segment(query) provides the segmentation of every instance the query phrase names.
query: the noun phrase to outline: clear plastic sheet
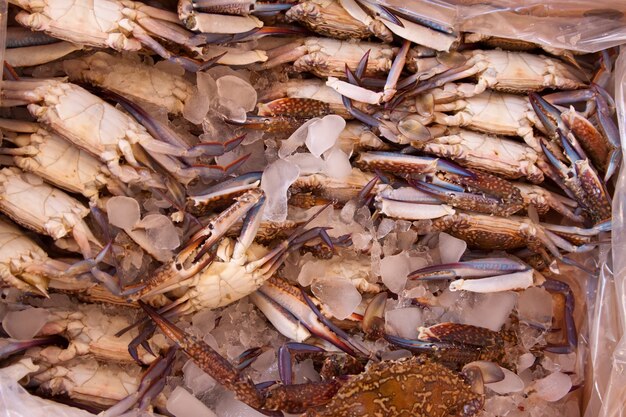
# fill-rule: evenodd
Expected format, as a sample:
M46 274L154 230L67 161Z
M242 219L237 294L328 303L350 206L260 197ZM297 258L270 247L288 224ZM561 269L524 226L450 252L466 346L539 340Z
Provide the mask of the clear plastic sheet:
M529 0L525 1L515 0L496 0L492 1L476 0L382 0L380 3L414 11L437 23L452 27L458 31L481 33L487 35L518 39L541 44L554 48L570 49L585 52L594 52L619 45L626 42L626 0Z
M562 0L552 1L540 0L520 1L507 0L491 1L469 0L381 0L381 3L413 11L437 23L452 27L456 30L519 39L555 48L563 48L586 52L593 52L626 43L626 0ZM600 249L600 274L597 280L588 280L586 289L587 299L582 303L587 305L586 325L581 328L582 346L588 345L587 366L584 395L584 417L626 417L626 291L626 170L623 165L618 177L613 204L613 223L612 244ZM77 410L75 414L66 406L45 401L31 396L17 384L17 378L9 371L0 369L0 417L31 417L35 409L45 410L45 415L90 416L91 414ZM622 147L626 147L626 47L622 47L616 65L614 85ZM0 63L4 54L7 1L0 1Z

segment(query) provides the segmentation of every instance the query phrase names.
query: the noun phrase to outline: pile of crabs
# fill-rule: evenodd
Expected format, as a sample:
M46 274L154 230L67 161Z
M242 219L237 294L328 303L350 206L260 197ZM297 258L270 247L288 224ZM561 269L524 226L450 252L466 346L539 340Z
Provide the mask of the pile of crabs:
M369 0L249 1L192 0L139 2L130 0L11 0L1 97L0 198L0 319L0 380L13 374L30 393L108 416L149 411L179 417L190 415L424 416L579 416L584 370L585 284L597 275L597 249L610 238L612 179L621 159L613 98L608 91L616 50L584 55L511 40L460 32L409 9L386 7Z

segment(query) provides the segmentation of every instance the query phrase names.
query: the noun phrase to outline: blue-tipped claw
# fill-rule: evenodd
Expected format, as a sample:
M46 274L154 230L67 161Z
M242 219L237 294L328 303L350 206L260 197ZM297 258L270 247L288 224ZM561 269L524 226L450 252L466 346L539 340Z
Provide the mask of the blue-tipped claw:
M437 164L438 169L448 172L463 176L463 177L476 178L476 175L468 169L464 168L459 165L448 160L442 159L438 159Z
M375 1L369 0L356 0L364 6L364 11L371 14L371 9L373 9L375 14L381 18L401 27L404 27L403 23L399 20L391 9Z
M558 135L559 139L564 150L565 154L572 164L576 162L583 159L582 155L578 152L576 150L572 145L568 139L563 133L561 129L557 129L556 131Z
M420 269L413 272L408 275L408 279L435 280L444 280L458 278L480 278L507 274L515 272L520 272L529 268L523 262L507 257L501 258L485 258L476 260L445 264L431 266Z
M550 137L556 137L556 130L562 125L561 114L558 108L555 107L537 93L533 92L529 94L529 100L534 110Z
M292 359L292 354L303 354L323 353L325 350L316 346L303 343L289 342L281 346L278 351L278 367L281 380L284 385L291 385L293 380Z

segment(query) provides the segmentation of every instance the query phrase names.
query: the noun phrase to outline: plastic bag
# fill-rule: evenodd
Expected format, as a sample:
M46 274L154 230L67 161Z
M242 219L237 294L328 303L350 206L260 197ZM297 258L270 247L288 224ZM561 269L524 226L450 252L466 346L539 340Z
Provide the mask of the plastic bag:
M536 0L525 1L513 0L486 1L482 0L380 0L381 4L409 10L445 26L453 27L457 31L481 33L487 35L518 39L536 43L554 48L569 49L585 52L594 52L619 45L626 42L626 1L614 0L558 0L554 1Z
M17 382L32 372L36 371L39 367L33 364L31 359L27 358L0 370L0 406L0 414L4 416L13 416L18 417L21 415L17 410L28 410L27 412L29 417L47 417L51 416L60 417L93 417L93 414L87 412L82 410L37 397L30 394Z
M550 1L541 0L521 1L506 0L492 1L468 0L380 0L380 3L412 11L442 25L452 27L456 30L523 40L554 48L561 48L587 52L594 52L626 43L626 0L572 0ZM584 417L626 417L626 294L626 169L622 163L613 203L612 245L600 248L600 275L597 280L587 280L586 294L588 336L583 336L581 344L589 349L585 384ZM0 405L0 416L22 417L18 410L28 410L23 415L32 416L31 411L44 404L36 401L45 401L31 396L17 384L16 380L0 369ZM626 47L622 47L615 68L615 95L622 146L626 147ZM49 415L68 415L67 406L45 402L45 413ZM0 0L0 28L6 28L6 0ZM6 31L0 29L0 63L3 57ZM91 414L78 410L77 416L91 416Z

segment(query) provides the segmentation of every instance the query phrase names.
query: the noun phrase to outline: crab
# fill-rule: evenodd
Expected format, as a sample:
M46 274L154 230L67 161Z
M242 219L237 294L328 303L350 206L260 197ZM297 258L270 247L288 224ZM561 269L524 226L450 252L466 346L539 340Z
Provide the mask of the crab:
M443 128L438 132L438 126L432 126L425 129L418 120L412 120L409 115L398 123L399 132L408 138L416 137L409 143L415 148L426 153L449 159L469 168L487 171L507 179L518 179L522 178L537 184L544 181L544 170L548 169L548 163L532 148L526 145L504 137L478 133L470 130L454 128ZM413 123L417 129L410 129ZM421 135L418 131L424 131L425 135Z
M176 55L169 51L154 38L160 38L192 50L189 40L194 35L179 25L178 16L174 13L130 0L97 0L93 2L82 0L68 6L61 1L52 0L41 3L30 0L16 0L12 2L24 10L17 14L16 21L32 30L44 32L56 38L79 44L102 48L110 48L120 51L139 51L145 46L162 57L181 65L191 71L197 71L213 64L212 62L203 63L188 57Z
M0 153L11 156L14 164L24 171L37 175L46 181L70 192L80 194L95 202L99 201L99 193L106 187L111 193L119 195L124 193L124 185L111 176L107 168L101 161L85 151L72 146L72 144L57 134L44 129L40 124L15 120L1 119L0 124L5 140L17 146L13 148L6 147L0 148Z
M612 215L610 195L603 181L585 153L581 148L580 142L585 142L585 137L581 137L581 129L584 133L589 131L572 122L572 118L568 124L572 129L566 131L564 126L559 126L559 119L554 120L553 106L534 93L530 99L542 121L545 128L549 131L553 141L558 142L563 150L565 162L560 159L558 154L549 148L547 141L543 141L541 145L544 153L556 170L562 181L559 183L565 191L571 192L576 200L583 208L590 219L594 224L601 224L610 221ZM587 146L591 146L594 142L587 142ZM615 149L614 154L620 154Z
M260 65L260 69L269 69L284 63L293 62L294 70L300 72L311 72L320 77L335 76L340 77L344 75L346 64L351 68L356 67L365 53L369 50L369 58L367 66L364 71L367 76L385 74L390 70L396 49L387 45L367 42L353 43L331 39L310 37L287 44L268 51L268 61Z
M613 112L606 98L608 94L599 85L595 85L590 89L579 95L569 92L551 94L543 97L537 94L529 94L530 102L548 135L552 140L559 141L557 128L566 135L578 153L584 156L588 155L589 159L598 170L605 172L604 181L608 180L618 168L621 151L618 128L612 118ZM587 117L577 112L571 105L569 109L563 110L556 105L578 103L587 98L587 105L596 111L585 110Z
M150 131L161 135L172 143L156 139L140 124L131 117L100 98L77 85L55 80L22 80L3 83L3 105L10 106L28 104L29 111L42 123L74 144L92 154L104 162L112 175L125 183L136 183L145 187L165 188L164 180L153 171L144 167L138 162L132 147L137 144L150 153L160 164L173 173L190 180L190 176L215 175L215 167L205 166L189 167L176 157L196 157L213 151L215 143L201 144L193 148L182 146L171 139L173 132L154 119L149 117L142 108L123 97L109 93L129 111L149 127ZM218 154L223 153L225 144L218 144ZM218 177L227 171L219 166ZM231 143L235 147L242 138ZM97 132L93 131L95 121L98 128Z
M132 363L122 364L101 361L90 356L79 356L65 362L51 364L42 358L33 358L27 355L12 365L21 368L18 372L24 377L23 382L28 388L36 390L37 394L47 397L65 396L86 408L109 409L101 415L109 417L117 416L136 406L141 409L145 409L153 402L160 407L165 407L165 397L159 394L163 387L163 379L169 372L173 362L175 350L171 349L166 355L158 358L143 374L140 367ZM10 343L16 346L12 354L33 346L56 342L48 338L38 338L25 341Z
M369 18L364 18L368 23L362 21L355 18L346 10L345 6L351 2L335 0L308 0L293 6L286 12L286 17L292 21L297 21L318 34L341 40L358 39L366 39L374 36L387 43L393 42L393 33L385 26L381 20Z
M347 416L383 412L391 416L413 415L422 417L439 416L443 417L456 412L468 417L479 413L484 400L483 383L501 380L503 375L499 367L489 362L473 362L465 366L463 374L459 374L436 362L418 357L402 361L381 362L370 366L364 373L351 377L345 382L335 379L320 382L291 385L278 383L262 391L207 344L182 331L147 305L142 306L161 330L187 353L201 369L213 376L226 388L234 391L236 397L257 410L303 413L307 416ZM422 401L415 400L423 397Z
M92 247L98 251L102 249L103 245L94 235L83 219L89 214L90 210L77 200L60 190L45 183L43 179L34 174L24 172L17 168L2 168L0 172L0 193L4 196L0 200L0 210L9 217L21 225L42 234L52 237L58 245L71 248L76 244L86 258L92 257ZM67 240L70 235L74 241L62 242L61 239ZM30 210L23 209L30 206Z
M72 82L85 82L126 96L134 100L140 100L166 109L168 113L175 115L181 115L185 106L194 94L195 87L181 75L174 74L164 71L153 65L148 65L140 62L139 58L115 56L105 52L97 52L91 55L74 59L64 60L62 64L63 70ZM116 71L109 71L114 67Z
M463 78L474 77L478 80L474 87L465 91L465 96L469 97L484 92L487 88L504 92L525 93L532 91L539 91L550 88L572 90L586 87L586 76L577 69L562 62L557 59L529 53L498 50L470 50L462 52L465 62L457 66L444 71L433 77L420 82L403 97L412 96ZM416 72L422 73L443 63L438 57L429 58L418 58L409 63L409 68L413 65Z
M42 248L24 234L20 229L3 219L0 219L0 276L2 286L10 286L25 291L47 296L48 283L51 278L62 276L69 266L65 263L51 259Z
M253 242L259 225L260 215L265 199L263 191L257 188L252 188L236 198L235 202L193 236L188 243L173 260L160 267L150 279L124 291L132 293L127 296L129 300L136 301L171 291L178 288L186 288L185 293L164 309L170 314L187 314L203 308L215 308L227 305L253 292L272 276L290 251L299 248L307 241L319 237L332 247L332 242L325 232L325 228L314 228L304 231L304 225L299 227L285 240L271 249ZM236 240L224 237L227 231L245 215L245 219L241 234ZM215 251L210 252L215 244Z

